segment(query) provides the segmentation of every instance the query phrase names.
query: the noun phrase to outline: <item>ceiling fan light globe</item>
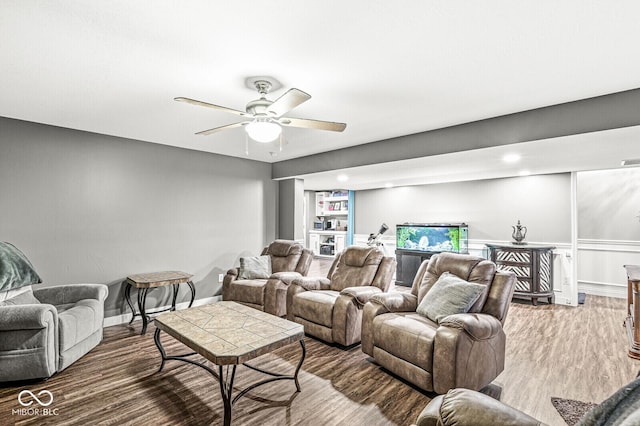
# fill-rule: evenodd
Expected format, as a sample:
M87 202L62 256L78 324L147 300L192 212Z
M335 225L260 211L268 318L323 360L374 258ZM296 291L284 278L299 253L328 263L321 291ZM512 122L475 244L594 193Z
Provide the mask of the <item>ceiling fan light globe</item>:
M272 142L280 136L281 131L281 127L277 124L272 122L258 121L254 121L246 125L245 129L250 138L257 142L264 143Z

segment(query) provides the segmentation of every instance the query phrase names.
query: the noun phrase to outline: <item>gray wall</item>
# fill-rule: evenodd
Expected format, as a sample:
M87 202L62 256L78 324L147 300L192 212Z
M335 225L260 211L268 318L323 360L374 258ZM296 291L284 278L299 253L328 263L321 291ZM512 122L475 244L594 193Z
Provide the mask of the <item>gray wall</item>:
M271 168L269 164L9 119L0 119L0 239L11 242L26 253L47 285L86 282L110 284L110 294L106 304L107 316L120 315L122 306L122 280L129 274L176 269L194 274L198 299L220 294L218 274L237 264L240 256L259 253L265 243L275 238L277 183L270 180ZM168 300L168 291L151 291L150 300L157 297ZM179 300L186 300L188 291L181 288Z
M640 108L640 88L501 116L458 125L345 148L292 159L274 163L272 174L273 178L278 179L318 172L442 154L452 152L457 152L557 137L639 125L640 117L637 112Z
M510 240L513 226L519 219L528 229L526 241L545 242L571 242L571 216L570 212L571 188L571 174L547 175L403 187L362 191L355 191L355 233L362 234L376 233L383 221L389 225L388 235L395 235L395 225L405 222L466 222L469 226L469 238L481 240Z
M640 168L580 172L577 176L578 233L578 238L585 239L640 241Z
M301 241L304 239L303 223L304 219L304 182L300 179L286 179L279 182L278 225L277 238Z

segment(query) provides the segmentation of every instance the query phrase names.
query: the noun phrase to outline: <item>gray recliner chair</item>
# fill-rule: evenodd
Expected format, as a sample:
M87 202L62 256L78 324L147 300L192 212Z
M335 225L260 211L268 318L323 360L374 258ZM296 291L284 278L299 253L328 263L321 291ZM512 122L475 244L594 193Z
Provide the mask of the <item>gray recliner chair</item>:
M387 257L381 249L376 247L368 247L350 246L336 256L326 277L305 277L294 279L287 292L287 319L303 325L306 334L312 335L329 343L336 343L346 347L360 342L363 307L372 296L386 292L389 288L396 269L396 258Z
M506 336L502 328L514 290L516 277L512 272L497 271L493 262L474 256L449 253L440 253L423 262L418 270L410 292L381 294L373 295L363 309L362 332L362 351L375 359L378 364L424 390L443 394L453 388L460 387L479 390L491 383L504 368ZM475 296L467 300L468 306L459 310L456 304L464 302L463 292L468 288L474 291ZM422 312L423 307L430 312ZM433 313L441 313L437 318ZM449 297L457 294L462 297Z
M308 275L307 274L313 259L313 251L304 248L302 244L296 241L279 239L274 241L262 251L261 256L269 256L270 271L263 275L259 275L243 277L242 267L229 269L223 280L222 297L224 301L234 301L277 316L284 316L286 312L286 296L288 287L294 279Z
M0 290L0 382L20 381L47 378L63 370L92 349L103 339L104 301L108 294L107 286L100 284L76 284L41 288L33 290L30 284L35 284L41 282L35 271L30 271L35 278L20 287L11 285L10 279L24 277L24 269L32 266L21 252L6 243L0 243L0 277L5 285L4 290ZM15 265L16 261L23 264L22 272ZM4 256L8 251L12 251L9 256Z

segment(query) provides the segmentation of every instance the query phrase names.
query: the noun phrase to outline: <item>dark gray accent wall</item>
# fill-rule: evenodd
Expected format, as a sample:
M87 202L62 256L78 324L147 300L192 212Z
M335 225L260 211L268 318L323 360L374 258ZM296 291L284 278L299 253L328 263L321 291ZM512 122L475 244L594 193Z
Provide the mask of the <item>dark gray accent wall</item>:
M304 182L300 179L288 179L279 182L278 233L278 237L282 239L295 240L303 241L304 237L303 226L304 216Z
M623 169L579 172L577 178L578 238L584 239L633 241L640 241L640 168L635 167Z
M469 225L469 238L479 240L511 240L512 227L519 219L528 229L526 241L561 243L571 243L571 176L569 173L510 178L403 187L360 191L355 192L355 232L360 235L376 232L384 221L390 228L388 235L395 235L395 225L406 222L433 223L451 222L455 223L464 222Z
M221 294L217 275L238 264L239 256L258 254L264 245L275 238L277 183L270 179L271 165L264 163L4 118L0 118L0 239L14 244L26 253L47 285L88 282L109 284L110 294L106 304L107 317L122 313L122 280L129 274L167 270L181 270L194 274L198 299ZM150 293L150 303L163 302L169 301L167 291L155 290ZM180 289L180 300L187 300L187 289Z
M454 126L365 144L274 163L272 173L273 179L279 179L312 173L442 154L524 142L638 125L640 124L640 88L627 91L526 111Z

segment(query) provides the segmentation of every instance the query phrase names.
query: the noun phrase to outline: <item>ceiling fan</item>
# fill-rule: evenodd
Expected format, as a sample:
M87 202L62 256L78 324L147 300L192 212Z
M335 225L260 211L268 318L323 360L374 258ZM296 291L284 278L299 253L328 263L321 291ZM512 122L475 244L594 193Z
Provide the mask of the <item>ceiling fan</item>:
M209 135L221 131L245 126L245 130L250 138L258 142L266 143L276 140L281 134L281 126L285 126L342 132L347 126L343 123L288 117L282 116L310 99L310 95L296 88L292 88L274 101L266 98L273 84L268 80L260 79L253 82L261 97L251 101L246 105L246 112L185 97L176 97L174 100L224 111L245 117L245 121L235 123L198 132L197 135Z

